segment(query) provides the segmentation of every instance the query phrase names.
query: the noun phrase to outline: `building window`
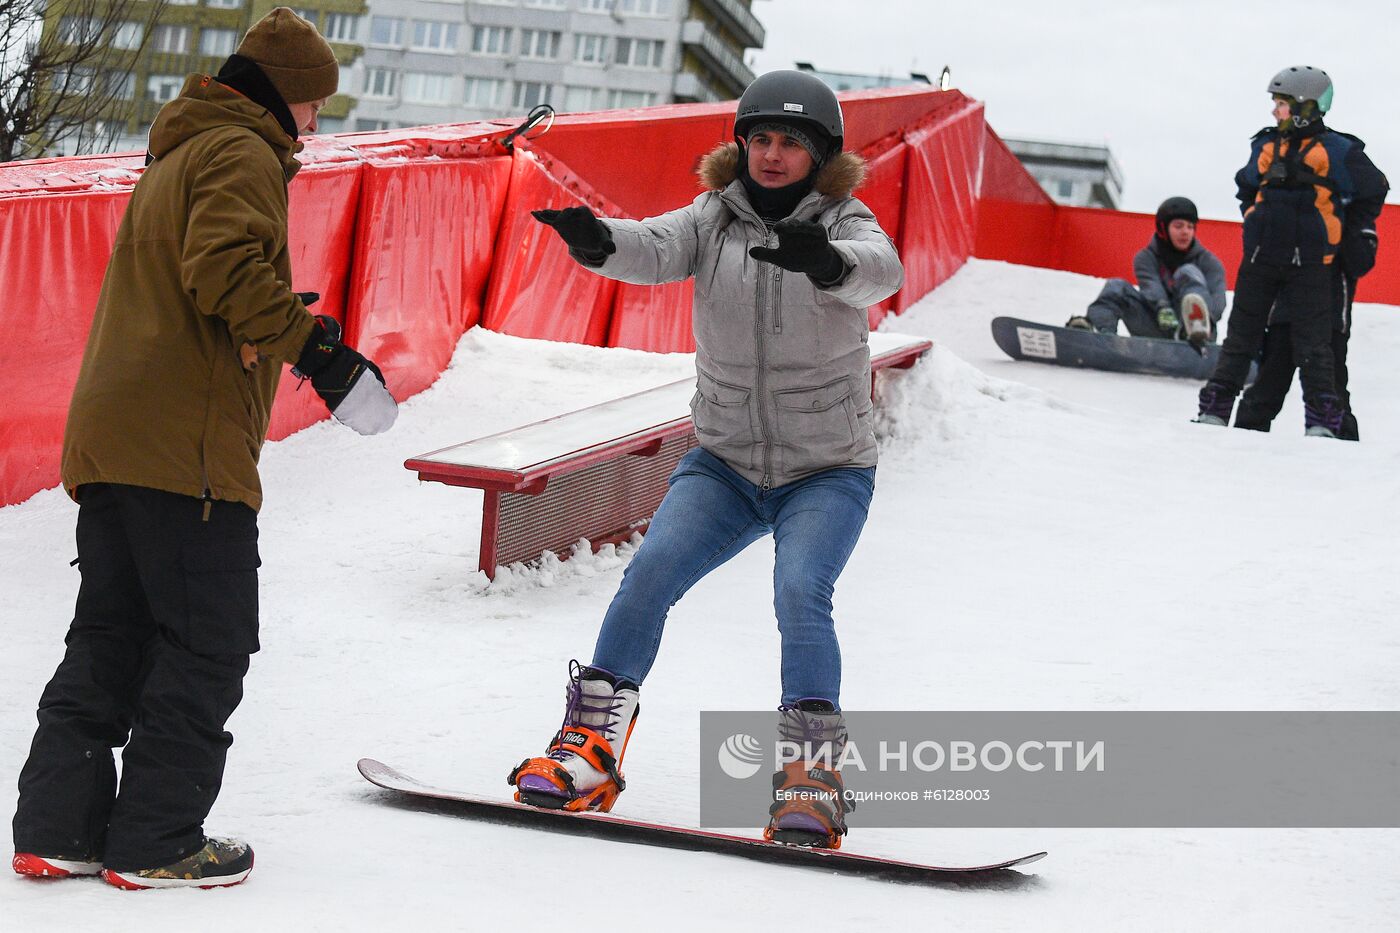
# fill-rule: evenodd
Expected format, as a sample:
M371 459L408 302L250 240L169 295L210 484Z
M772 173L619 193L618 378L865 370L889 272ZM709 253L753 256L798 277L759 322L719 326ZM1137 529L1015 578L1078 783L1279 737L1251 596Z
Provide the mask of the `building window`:
M148 98L154 101L162 103L172 100L179 95L184 83L184 77L179 75L158 74L149 76L147 80L146 93Z
M370 132L387 130L391 127L389 121L373 119L357 118L354 124L354 130L357 132Z
M524 0L524 6L529 7L534 7L558 9L563 9L566 5L566 0Z
M63 42L70 45L77 45L97 38L102 25L95 19L86 17L63 17L60 21L60 35Z
M152 31L151 46L154 51L160 53L189 54L191 33L189 26L177 25L159 25Z
M581 0L580 5L581 12L600 13L611 13L615 0Z
M292 11L298 16L314 25L319 25L319 10L307 8L301 8L291 7Z
M237 46L238 36L236 30L226 29L206 29L202 30L200 37L200 53L204 55L224 57L232 54Z
M616 0L616 12L635 15L662 17L670 15L672 8L672 0Z
M457 46L460 24L453 22L415 20L413 24L414 36L412 46L415 50L439 52L454 52Z
M113 70L104 72L102 80L106 90L114 99L125 100L133 99L135 91L135 74L131 72L121 72Z
M342 13L328 13L324 36L328 41L347 42L352 42L356 41L357 30L359 19L357 15Z
M465 102L468 106L484 109L496 109L500 107L503 97L504 81L499 79L472 77L466 77L465 82Z
M558 58L562 35L560 32L534 29L523 29L522 34L520 52L520 58L541 59L554 59Z
M618 38L616 42L616 61L619 65L642 68L661 68L664 42L657 40Z
M471 51L478 54L491 55L506 55L510 52L511 28L498 26L473 26Z
M517 82L515 87L513 103L516 109L527 110L547 100L550 88L548 84L537 82Z
M1074 192L1074 186L1071 180L1062 179L1057 182L1057 189L1060 197L1068 198L1072 196Z
M243 0L205 0L205 6L209 8L218 9L236 9L241 8L243 4Z
M612 109L635 108L651 106L655 103L655 95L649 92L618 90L609 90L607 96L607 106Z
M370 44L383 46L402 47L404 19L398 18L371 16Z
M167 4L171 6L191 6L198 5L199 0L167 0Z
M601 109L605 106L603 89L599 88L578 86L565 86L564 105L563 109L567 112L576 112Z
M437 73L405 72L403 76L402 100L406 102L435 105L444 105L452 103L452 87L455 82L452 75Z
M604 64L606 55L606 36L594 34L577 34L574 60L579 63L598 64Z
M364 97L371 98L390 99L394 97L397 91L398 71L387 69L368 68L365 73Z
M142 23L134 22L122 22L116 28L112 37L112 46L118 49L135 51L140 49L144 33L144 27Z

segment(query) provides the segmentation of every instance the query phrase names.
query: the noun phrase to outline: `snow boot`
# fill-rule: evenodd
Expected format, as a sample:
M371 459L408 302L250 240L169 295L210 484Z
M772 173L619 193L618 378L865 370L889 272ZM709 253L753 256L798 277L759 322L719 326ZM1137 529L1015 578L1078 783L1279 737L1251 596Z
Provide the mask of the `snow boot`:
M242 883L252 871L254 856L252 848L240 840L206 836L204 846L191 855L165 866L131 871L103 868L102 878L113 886L127 890L139 890L181 887L194 887L208 889L233 886Z
M780 706L779 735L782 748L796 751L798 756L773 775L773 803L769 810L770 820L764 834L765 839L790 845L838 849L847 830L845 814L855 807L847 800L839 769L847 738L844 716L827 700L804 699L792 707Z
M59 857L17 852L13 855L12 868L19 875L57 879L83 876L95 876L102 871L102 862L79 858Z
M1336 438L1342 433L1343 422L1346 412L1337 396L1329 393L1323 393L1310 400L1305 399L1305 436Z
M1234 407L1235 394L1222 384L1211 380L1201 389L1199 395L1199 414L1194 420L1198 423L1219 426L1227 426Z
M1064 326L1068 329L1083 330L1093 332L1096 328L1087 316L1079 315L1070 317Z
M1185 339L1198 349L1202 347L1212 338L1212 324L1207 303L1200 294L1189 293L1182 297L1180 317L1183 323Z
M543 757L527 758L508 775L508 783L516 788L515 799L519 802L547 809L610 811L626 784L620 767L639 710L637 685L599 668L583 667L572 661L563 722Z

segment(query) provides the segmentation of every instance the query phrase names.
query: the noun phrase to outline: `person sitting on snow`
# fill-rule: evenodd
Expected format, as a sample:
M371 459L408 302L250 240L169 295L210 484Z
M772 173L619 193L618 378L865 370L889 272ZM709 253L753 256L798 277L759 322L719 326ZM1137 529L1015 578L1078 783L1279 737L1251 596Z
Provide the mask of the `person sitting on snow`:
M1109 279L1084 316L1071 317L1066 327L1116 334L1120 319L1132 336L1168 339L1186 339L1198 347L1216 338L1216 326L1226 307L1226 271L1218 258L1195 239L1198 211L1191 200L1179 196L1166 199L1157 209L1154 235L1150 242L1136 254L1133 265L1138 287L1118 278Z

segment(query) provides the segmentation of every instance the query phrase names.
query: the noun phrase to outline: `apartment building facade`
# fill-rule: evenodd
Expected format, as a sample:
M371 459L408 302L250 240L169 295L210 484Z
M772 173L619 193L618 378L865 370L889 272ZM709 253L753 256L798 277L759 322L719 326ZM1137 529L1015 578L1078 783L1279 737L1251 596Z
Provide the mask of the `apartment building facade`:
M235 49L250 26L277 6L289 5L330 38L332 33L355 32L344 24L358 23L367 9L363 0L299 0L295 5L265 0L165 0L165 7L147 35L144 22L124 22L112 36L116 48L130 50L129 69L93 78L117 83L117 95L99 130L60 141L60 149L52 155L68 155L93 151L92 140L108 151L144 150L149 128L161 106L175 98L190 73L213 73ZM44 32L56 31L61 39L74 37L92 26L67 10L63 0L55 0L45 17ZM362 52L357 43L332 40L331 44L342 66L341 91L347 91L349 66ZM330 121L343 121L355 102L347 93L335 95L322 112ZM144 16L147 1L132 4L131 16Z
M752 0L387 0L370 0L368 12L340 39L363 45L365 52L352 69L347 85L358 101L345 123L328 122L323 131L371 130L524 115L534 106L546 102L560 112L639 107L668 103L723 100L737 97L754 76L743 60L746 49L762 47L766 33L750 8Z

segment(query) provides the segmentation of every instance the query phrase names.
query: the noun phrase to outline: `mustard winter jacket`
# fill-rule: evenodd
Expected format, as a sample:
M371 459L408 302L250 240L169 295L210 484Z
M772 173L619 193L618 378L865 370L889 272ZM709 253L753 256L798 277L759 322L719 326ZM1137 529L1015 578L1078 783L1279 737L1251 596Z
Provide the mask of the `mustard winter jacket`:
M287 185L300 166L293 157L301 148L266 109L205 75L191 75L178 98L162 109L150 132L151 163L136 186L109 261L67 421L62 459L63 486L77 499L81 485L99 482L135 485L191 496L241 502L260 509L262 495L257 466L283 361L294 361L312 332L313 318L292 291L287 236ZM265 360L252 371L245 371L239 352L250 343Z

